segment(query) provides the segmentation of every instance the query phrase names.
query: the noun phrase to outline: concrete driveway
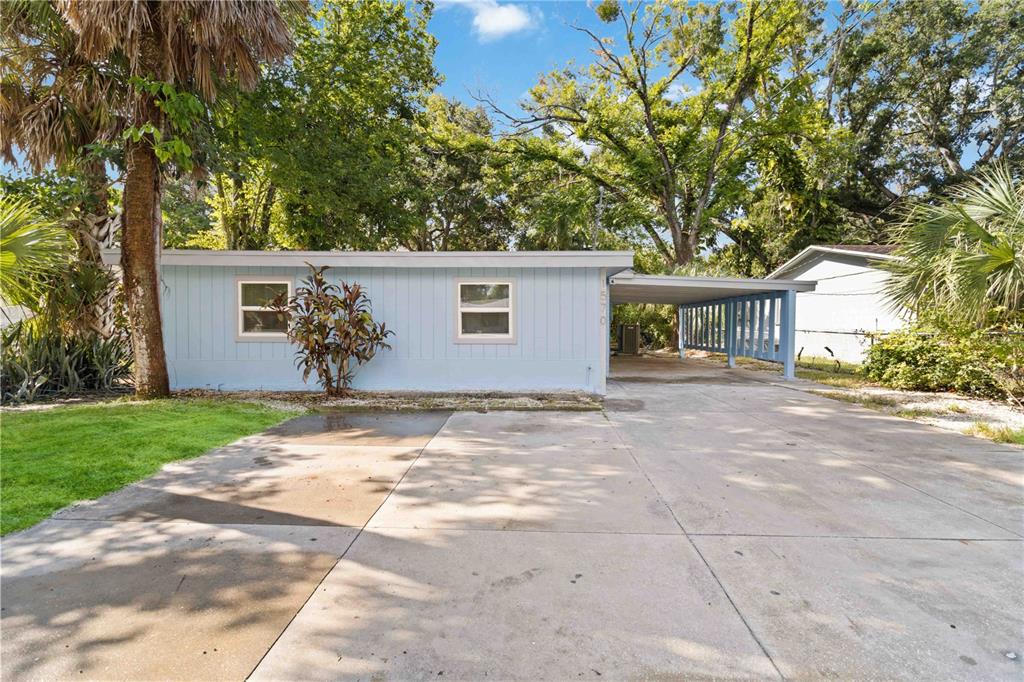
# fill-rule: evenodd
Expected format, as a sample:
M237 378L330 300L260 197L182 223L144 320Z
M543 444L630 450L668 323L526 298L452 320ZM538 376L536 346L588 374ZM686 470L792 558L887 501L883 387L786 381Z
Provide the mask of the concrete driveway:
M305 417L200 458L168 467L152 478L3 540L2 553L2 671L4 679L442 679L795 678L1020 679L1024 672L1024 451L944 432L759 380L747 373L668 361L618 364L605 413L441 413Z

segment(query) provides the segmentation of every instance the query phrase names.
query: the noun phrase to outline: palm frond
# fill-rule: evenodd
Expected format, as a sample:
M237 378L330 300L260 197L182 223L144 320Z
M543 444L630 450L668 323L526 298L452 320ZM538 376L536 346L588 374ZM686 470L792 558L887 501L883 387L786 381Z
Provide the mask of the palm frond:
M0 197L0 298L10 304L24 306L34 310L38 303L39 286L49 277L66 267L70 250L73 242L67 230L51 221L42 218L34 204L25 200Z
M89 59L102 60L117 52L124 56L133 74L167 81L196 91L207 101L214 101L221 81L232 75L244 89L254 87L260 75L259 63L277 61L284 58L292 48L290 18L296 13L304 13L308 3L297 0L223 0L216 2L196 0L168 0L158 3L143 3L132 0L60 0L58 7L78 37L78 50Z
M887 266L892 272L887 293L893 307L921 311L928 308L938 309L966 320L980 322L994 309L1005 310L1007 315L1019 315L1024 304L1024 186L1007 165L1000 164L982 172L935 202L916 204L894 230L894 238L899 246L894 253L899 258Z

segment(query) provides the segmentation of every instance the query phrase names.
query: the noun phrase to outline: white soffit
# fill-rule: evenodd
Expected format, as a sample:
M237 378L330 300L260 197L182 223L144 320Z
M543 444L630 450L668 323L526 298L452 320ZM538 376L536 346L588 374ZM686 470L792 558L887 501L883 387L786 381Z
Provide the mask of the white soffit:
M813 291L817 282L810 281L667 276L642 275L626 272L610 278L611 300L613 304L628 303L648 303L681 305L754 294L781 291Z

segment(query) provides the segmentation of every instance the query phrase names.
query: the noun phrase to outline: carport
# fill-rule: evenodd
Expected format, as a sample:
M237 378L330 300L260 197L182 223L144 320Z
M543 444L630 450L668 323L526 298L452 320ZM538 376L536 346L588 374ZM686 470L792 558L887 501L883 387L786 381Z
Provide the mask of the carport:
M609 297L612 304L645 303L674 305L678 307L680 357L684 359L687 348L727 354L729 367L734 367L737 355L783 364L783 377L794 379L796 292L814 291L816 282L810 281L640 275L628 270L609 277Z

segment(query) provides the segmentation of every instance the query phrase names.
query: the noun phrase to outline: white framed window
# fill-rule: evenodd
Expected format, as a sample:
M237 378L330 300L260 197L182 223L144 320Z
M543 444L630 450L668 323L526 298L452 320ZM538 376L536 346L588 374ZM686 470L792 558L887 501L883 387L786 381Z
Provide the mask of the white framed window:
M458 279L456 283L456 342L467 343L515 343L515 281L508 279Z
M291 280L280 278L253 278L247 277L237 279L237 336L239 341L287 341L287 317L270 309L270 305L275 298L282 293L291 298L293 285Z

